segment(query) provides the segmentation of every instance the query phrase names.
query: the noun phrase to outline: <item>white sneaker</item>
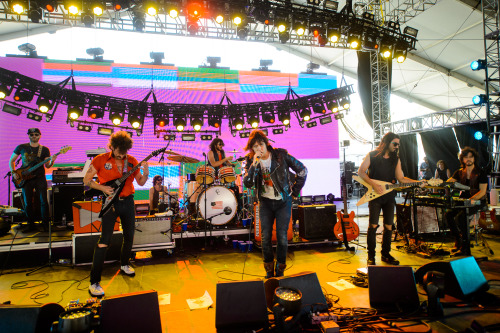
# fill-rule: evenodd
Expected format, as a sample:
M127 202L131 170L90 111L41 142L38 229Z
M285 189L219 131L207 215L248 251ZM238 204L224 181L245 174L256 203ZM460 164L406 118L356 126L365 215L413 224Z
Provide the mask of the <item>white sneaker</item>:
M121 272L128 276L135 276L135 270L129 265L123 265L125 266L121 266Z
M96 297L100 297L104 296L104 289L101 287L99 282L98 282L89 286L89 292L91 295L92 296Z

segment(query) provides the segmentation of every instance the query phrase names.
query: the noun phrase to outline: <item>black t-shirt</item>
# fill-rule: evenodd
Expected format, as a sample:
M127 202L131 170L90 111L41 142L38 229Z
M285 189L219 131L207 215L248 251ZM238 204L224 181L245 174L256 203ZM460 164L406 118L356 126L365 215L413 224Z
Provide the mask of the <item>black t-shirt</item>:
M22 166L20 167L33 166L51 156L48 148L42 145L42 149L40 157L38 157L38 153L39 147L31 147L29 143L25 144L21 144L16 147L14 151L15 155L20 155L22 159ZM40 167L32 172L37 176L41 176L45 177L45 171L44 166L40 166Z
M471 182L471 179L463 178L462 180L465 170L461 169L456 170L452 176L452 178L457 180L464 185L470 186L470 191L462 191L460 197L465 198L470 198L479 191L479 184L487 184L488 182L487 174L480 168L474 168L474 171L478 171L477 181Z
M378 151L371 151L370 154L370 158L369 177L372 179L379 180L387 182L396 183L396 179L395 172L398 161L398 159L394 158L384 158L382 154L378 155Z

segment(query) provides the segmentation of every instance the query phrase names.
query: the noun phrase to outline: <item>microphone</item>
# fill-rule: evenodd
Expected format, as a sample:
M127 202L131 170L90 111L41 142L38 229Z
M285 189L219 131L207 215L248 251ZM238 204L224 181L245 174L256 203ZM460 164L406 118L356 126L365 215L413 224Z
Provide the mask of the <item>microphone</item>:
M225 215L230 215L232 212L232 208L228 206L224 208L224 211Z
M203 151L203 156L206 157L206 153L204 152Z

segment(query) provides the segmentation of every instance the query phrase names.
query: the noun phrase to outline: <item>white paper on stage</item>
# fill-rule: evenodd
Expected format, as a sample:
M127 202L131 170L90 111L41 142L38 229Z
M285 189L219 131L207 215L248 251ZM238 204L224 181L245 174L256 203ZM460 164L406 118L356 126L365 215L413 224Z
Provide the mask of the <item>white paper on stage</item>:
M340 279L340 280L333 282L328 282L326 283L337 289L341 291L347 289L354 289L355 287L354 285L347 281L343 279Z
M207 308L213 305L213 302L211 297L208 292L209 291L205 291L204 295L198 298L192 299L188 299L186 300L191 310Z
M162 294L158 296L159 300L159 305L168 305L170 304L171 294L169 293L165 294Z

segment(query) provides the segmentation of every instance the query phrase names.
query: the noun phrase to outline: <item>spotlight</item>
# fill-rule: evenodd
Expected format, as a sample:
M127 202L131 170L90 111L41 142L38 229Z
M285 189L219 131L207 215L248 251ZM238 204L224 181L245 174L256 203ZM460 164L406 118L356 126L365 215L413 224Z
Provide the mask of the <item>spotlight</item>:
M369 21L373 22L375 17L373 16L376 16L372 13L366 12L364 12L362 18L368 21Z
M179 14L179 10L175 7L171 7L167 9L168 14L172 19L176 19L177 18Z
M284 32L288 29L286 20L283 18L277 18L274 25L277 29L279 33L283 33Z
M69 119L74 120L78 119L79 117L83 115L83 108L81 105L74 103L76 104L69 104L67 110Z
M90 107L88 111L88 116L92 119L100 119L104 117L104 109L100 107Z
M215 19L216 23L221 24L224 22L224 16L221 14L220 14L216 16Z
M80 4L82 3L77 1L71 0L69 0L64 2L64 6L67 11L68 11L70 15L72 15L76 16L79 12L81 8L78 7L79 3Z
M242 118L240 117L233 119L233 125L236 130L242 130L244 126L244 122Z
M121 111L117 110L111 110L110 113L109 118L115 126L119 126L123 121L124 119L123 114Z
M277 135L282 134L283 134L283 128L276 128L274 129L273 130L273 134Z
M14 95L14 100L18 102L29 102L33 99L34 93L35 92L25 88L20 88L19 87Z
M325 114L326 112L326 108L325 110L324 103L322 102L317 102L313 104L312 108L314 113L318 113Z
M136 129L140 128L143 124L144 118L144 114L142 113L129 113L128 118L128 122L131 124L132 128Z
M279 38L280 42L284 44L285 43L289 40L290 36L288 32L286 30L285 32L279 33Z
M350 107L350 101L349 97L345 97L340 100L340 105L341 105L343 109L349 109Z
M246 131L248 132L240 132L239 134L240 138L248 138L250 136L250 132Z
M196 21L201 17L202 17L204 12L204 8L200 3L196 2L189 2L185 10L189 19Z
M1 84L0 87L0 100L1 100L10 95L13 89L13 88L12 84L10 87L4 84Z
M188 32L192 35L196 35L199 32L200 28L197 22L195 21L188 21L187 28Z
M186 120L181 117L182 118L176 118L173 123L178 132L185 130L184 129L186 125Z
M253 128L257 128L259 125L259 118L258 113L257 115L253 115L247 116L247 121L249 125Z
M162 115L158 115L154 117L154 122L155 126L163 127L167 125L168 125L168 117Z
M362 48L366 50L372 51L380 49L377 41L377 36L374 34L367 34L363 39Z
M265 111L267 112L262 113L262 121L266 123L274 124L275 122L275 116L273 112L271 111Z
M484 94L479 94L481 95L477 95L472 98L472 101L474 105L485 104L487 101L487 96Z
M474 71L483 70L485 69L487 65L485 60L483 59L477 59L479 60L472 61L470 65L470 68Z
M40 122L42 120L42 116L38 114L30 112L27 114L27 118L35 121Z
M91 125L87 124L80 124L82 123L78 124L77 129L79 131L81 131L90 132L92 129Z
M42 18L42 13L41 8L37 7L31 7L33 8L29 11L28 16L34 24L35 23L39 23Z
M309 108L304 108L300 113L301 118L305 121L309 121L310 120L311 112Z
M310 33L312 33L314 37L318 37L322 32L323 34L323 27L322 23L318 22L311 22L309 28Z
M350 48L353 49L359 49L361 44L360 45L360 41L361 39L359 34L358 34L353 33L348 35L347 42L348 43Z
M40 96L37 101L36 103L40 112L45 113L46 113L52 108L52 104L50 100L41 96Z
M203 118L198 116L195 116L191 117L191 125L195 131L200 131L203 125Z
M324 1L324 8L333 11L337 11L339 3L337 2L339 1L325 0Z
M243 40L247 38L248 36L248 28L247 26L243 28L237 30L237 34L240 39Z
M386 44L386 42L383 42L380 49L380 55L385 59L390 59L392 56L393 45L389 44Z
M148 15L153 16L157 15L158 11L158 4L154 1L149 0L149 1L144 2L143 6Z
M308 122L306 125L307 129L308 128L316 127L317 126L317 122L315 121L311 121L313 122Z
M10 4L11 8L12 11L17 14L20 15L27 9L27 4L23 1L15 0L10 2L12 3Z
M332 100L334 101L329 102L327 106L328 109L334 113L337 113L339 110L339 106L337 102L338 101Z
M340 31L337 29L328 29L327 36L330 42L333 43L337 43L340 39L340 35L341 37Z
M182 137L182 141L195 141L196 139L196 138L195 134L182 134L181 139Z
M97 133L101 135L105 135L110 136L112 133L113 135L114 130L112 128L102 127L98 127L98 129Z
M397 61L398 63L402 63L406 60L407 54L407 48L405 47L396 47L396 48L394 52L394 57Z
M216 115L210 115L208 118L208 125L212 127L219 128L220 128L221 124L221 117Z
M114 10L116 11L120 11L125 9L129 7L129 0L116 0L112 2Z
M234 24L238 26L243 23L243 17L241 13L237 13L233 14L233 15L231 19L233 23Z
M164 140L169 141L175 141L176 137L175 134L167 134L165 135L164 136Z
M340 120L344 118L344 114L340 113L336 113L334 116L335 120Z
M91 27L94 22L94 14L90 12L83 12L81 15L81 20L85 27Z
M103 3L99 2L93 2L92 6L92 10L93 14L97 16L101 16L104 12L105 8L105 6Z
M202 141L208 141L212 140L213 136L212 135L202 134L200 137Z
M290 114L286 112L283 112L278 115L278 117L279 121L283 123L283 125L288 126L290 123Z
M300 36L304 35L306 28L306 26L304 22L299 20L295 22L293 26L293 30L295 30L298 36Z
M41 1L42 7L47 11L52 13L57 8L58 4L56 0L44 0L46 1Z
M483 133L480 131L476 131L474 134L474 138L479 141L483 138Z
M327 116L320 119L320 124L323 125L327 124L332 122L332 118L331 116Z
M404 34L409 35L407 36L415 37L416 39L418 32L418 30L414 28L407 26L406 26L404 30Z
M397 30L398 31L400 30L400 26L399 22L392 21L388 21L386 24L389 29ZM406 32L406 27L405 29L405 34Z
M133 14L133 27L134 27L136 31L142 32L144 30L145 26L145 14L142 12L134 11Z

